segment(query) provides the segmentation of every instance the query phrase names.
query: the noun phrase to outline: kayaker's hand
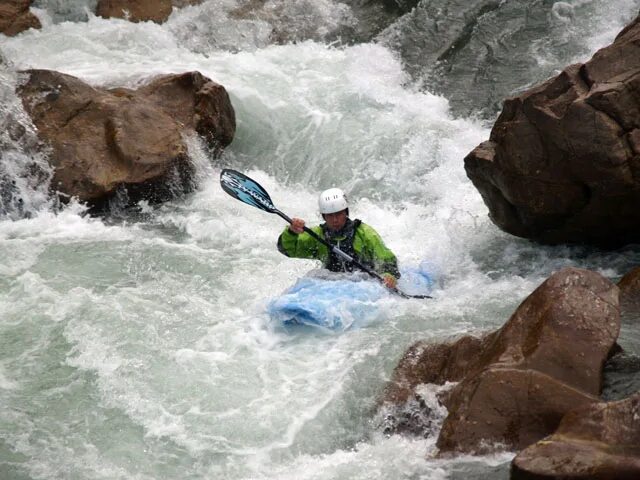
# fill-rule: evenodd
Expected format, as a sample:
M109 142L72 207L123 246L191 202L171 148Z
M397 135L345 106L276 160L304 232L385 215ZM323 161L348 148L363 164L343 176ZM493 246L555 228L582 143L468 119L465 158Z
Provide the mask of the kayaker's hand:
M305 222L303 219L297 218L292 218L292 221L289 227L289 228L293 233L297 234L301 234L304 230Z
M397 285L397 280L393 275L389 274L384 274L383 277L385 286L391 289L396 289Z

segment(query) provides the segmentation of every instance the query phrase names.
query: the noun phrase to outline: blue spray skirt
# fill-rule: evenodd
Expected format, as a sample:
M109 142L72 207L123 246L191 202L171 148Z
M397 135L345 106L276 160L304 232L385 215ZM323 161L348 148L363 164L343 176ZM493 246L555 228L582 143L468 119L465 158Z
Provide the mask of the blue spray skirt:
M345 330L349 328L362 326L377 319L379 315L380 301L386 298L400 298L391 292L379 282L361 273L347 274L334 274L324 271L314 271L299 280L280 296L270 302L267 309L271 319L285 326L304 325L335 331ZM398 288L407 294L418 295L430 294L434 281L424 267L402 269Z

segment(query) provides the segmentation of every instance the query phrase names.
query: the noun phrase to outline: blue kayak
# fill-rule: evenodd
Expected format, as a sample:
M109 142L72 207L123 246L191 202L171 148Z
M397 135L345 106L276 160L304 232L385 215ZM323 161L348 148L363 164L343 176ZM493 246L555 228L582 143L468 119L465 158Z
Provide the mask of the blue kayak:
M304 325L332 331L339 331L364 326L376 320L379 316L383 299L399 298L380 283L361 273L338 274L315 270L299 280L290 288L268 304L267 310L272 320L287 327L298 325ZM434 281L423 264L420 268L401 269L401 277L397 287L403 291L413 295L430 294Z

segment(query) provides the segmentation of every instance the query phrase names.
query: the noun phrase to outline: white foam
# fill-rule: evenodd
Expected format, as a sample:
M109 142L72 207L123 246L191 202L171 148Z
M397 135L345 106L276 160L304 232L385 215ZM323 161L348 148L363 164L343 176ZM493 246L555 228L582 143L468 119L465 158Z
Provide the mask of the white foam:
M501 326L518 303L553 269L572 261L572 251L530 246L499 232L488 220L486 207L465 175L461 158L488 135L488 128L472 120L451 117L446 99L411 88L398 58L380 44L333 48L313 42L260 48L261 25L223 33L233 40L244 31L256 32L252 50L235 54L206 45L206 31L189 46L185 36L192 19L206 30L206 13L221 3L207 3L173 14L167 25L89 18L86 23L52 23L12 38L0 37L0 47L18 68L51 68L75 75L95 85L137 85L153 74L196 69L228 87L238 120L237 137L221 159L210 159L197 140L189 139L190 153L197 159L200 188L193 195L159 206L143 205L143 218L118 224L89 217L77 203L57 214L42 212L29 219L0 222L1 328L23 327L26 333L60 331L53 346L44 341L24 353L26 362L42 360L44 350L75 377L58 381L48 409L34 418L20 417L18 394L30 378L14 378L9 368L0 371L0 386L14 415L9 445L28 457L26 467L32 476L104 478L162 478L175 460L184 475L203 478L319 479L324 478L448 478L457 461L496 466L509 461L511 454L450 460L433 458L435 438L412 440L397 436L385 438L370 428L375 399L403 350L416 339L439 338ZM285 257L276 251L275 241L285 224L281 218L236 201L219 189L218 176L222 165L242 170L265 187L280 210L318 224L316 193L325 187L341 185L350 194L352 215L375 227L405 266L430 261L439 278L433 300L421 301L389 297L379 304L385 320L338 335L290 334L274 328L265 312L266 303L319 263ZM83 423L93 415L117 418L129 436ZM610 275L629 261L605 256L593 256L579 261L594 264ZM72 382L84 388L77 410L63 408L75 397L63 388ZM30 438L38 432L52 432L35 447ZM97 430L109 440L91 444ZM33 381L48 382L45 374Z
M128 229L116 226L108 226L99 219L85 215L85 207L73 202L69 207L58 213L45 211L33 218L29 218L11 222L3 222L0 232L0 242L9 242L20 240L42 241L47 240L54 241L108 238L121 240L131 238L132 234Z
M324 478L344 478L382 480L393 478L426 478L436 480L448 478L446 463L435 464L424 459L429 442L404 438L400 435L389 438L374 437L373 441L358 443L350 449L339 449L329 454L315 455L300 455L285 465L265 464L258 458L248 464L253 473L241 478L249 479L260 478L277 478L283 480L318 480Z
M9 390L15 390L19 388L19 383L9 377L4 365L0 364L0 389Z

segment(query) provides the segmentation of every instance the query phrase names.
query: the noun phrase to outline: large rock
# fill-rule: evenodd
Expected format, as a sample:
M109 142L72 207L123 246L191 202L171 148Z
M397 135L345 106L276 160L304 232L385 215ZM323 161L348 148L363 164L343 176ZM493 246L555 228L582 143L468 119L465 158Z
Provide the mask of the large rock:
M400 434L407 433L413 436L429 437L437 430L439 421L436 414L423 396L422 385L429 384L442 385L448 382L456 382L462 379L470 366L476 359L490 335L482 338L471 336L464 336L453 341L440 344L435 344L424 341L417 342L408 349L393 372L392 378L381 397L378 407L379 427L387 434ZM441 400L446 394L446 390L441 390L438 394Z
M450 413L443 424L437 443L438 448L442 451L470 452L476 454L489 453L497 449L521 449L539 440L554 431L565 413L576 406L588 404L598 401L597 397L575 388L548 375L532 369L511 368L504 366L487 368L476 377L467 377L449 395L446 406Z
M596 272L574 268L566 268L551 276L528 297L492 339L491 343L485 348L475 364L475 368L468 370L467 376L473 376L488 367L515 367L525 370L536 370L591 395L599 395L602 388L602 368L614 346L620 330L618 287Z
M14 36L21 32L30 28L40 28L41 24L37 17L31 13L29 8L32 0L3 0L0 4L0 32L8 36Z
M489 209L491 219L502 229L512 234L548 243L575 242L611 246L640 241L640 210L636 207L640 199L640 16L620 34L612 45L597 52L588 63L570 66L555 78L518 96L505 101L503 110L492 130L489 140L480 145L465 158L465 167L469 177L480 192Z
M515 480L542 480L571 478L577 480L634 480L640 478L640 393L621 401L605 403L596 403L567 413L554 434L520 452L513 461L511 478Z
M174 6L178 8L199 3L203 0L99 0L96 9L96 14L104 18L122 18L133 22L152 21L158 23L162 23L166 21L171 14Z
M394 370L391 381L386 388L382 399L382 403L388 402L393 404L400 405L404 403L414 395L416 387L421 384L432 384L441 385L447 382L456 382L461 380L482 351L485 340L471 336L464 336L451 342L435 344L424 341L417 342L408 349Z
M197 72L176 75L172 74L156 77L148 84L135 91L135 96L140 96L158 105L182 126L189 130L194 130L203 137L214 150L219 150L232 142L235 132L235 115L227 93L223 86L214 82Z
M450 413L443 424L437 444L442 452L486 452L498 446L506 448L523 448L553 432L565 413L577 406L596 402L601 391L603 366L615 346L620 327L617 286L595 272L573 268L566 268L550 277L525 300L502 328L481 338L465 337L451 343L436 345L419 342L410 348L397 367L381 403L385 416L385 431L418 433L422 427L411 424L413 417L429 429L428 412L416 413L416 408L421 405L420 385L430 383L460 382L440 397Z
M521 304L507 323L493 336L463 380L449 393L446 404L449 411L438 440L438 447L444 451L483 451L495 444L520 449L551 433L565 413L576 406L593 402L601 392L603 366L615 344L620 328L617 287L605 278L594 272L572 268L567 268L550 277Z
M39 137L51 147L50 161L55 170L51 185L52 189L67 197L72 196L99 208L123 187L127 189L130 201L145 199L153 202L167 199L190 188L193 168L187 154L187 149L183 135L198 132L207 140L212 149L218 150L232 141L235 127L234 113L225 89L196 72L159 77L137 91L122 89L107 90L90 86L75 77L47 70L32 70L27 72L29 79L19 90L24 106L37 128Z

